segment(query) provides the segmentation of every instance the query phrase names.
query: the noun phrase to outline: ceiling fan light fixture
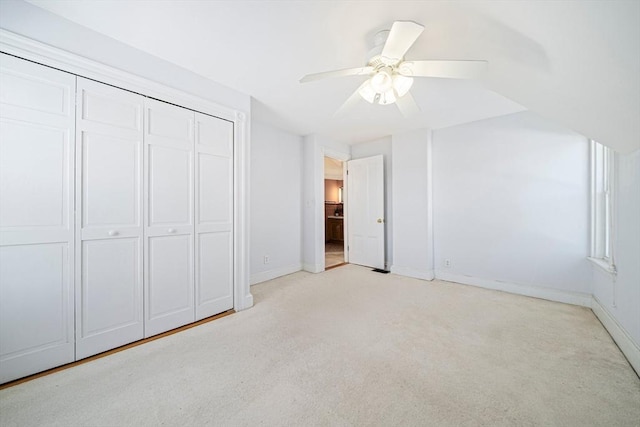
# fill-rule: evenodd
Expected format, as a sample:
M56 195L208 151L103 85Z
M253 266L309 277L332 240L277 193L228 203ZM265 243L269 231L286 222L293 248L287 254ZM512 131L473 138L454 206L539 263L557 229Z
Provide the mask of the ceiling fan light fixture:
M398 108L406 118L420 110L410 92L415 77L455 78L460 79L479 78L487 69L487 61L475 60L405 60L405 55L424 30L424 26L412 21L395 21L390 30L384 30L375 34L374 41L374 46L369 53L367 65L362 67L330 71L306 75L299 81L303 83L329 77L356 76L370 76L347 100L343 105L351 104L360 97L372 104L386 105L398 102Z
M397 99L396 95L396 91L391 85L387 90L381 91L377 91L372 83L372 79L369 79L358 91L359 94L363 99L372 104L387 105L395 103Z
M412 78L396 74L389 68L383 68L375 73L358 91L361 97L371 104L387 105L395 103L399 97L406 95L411 87L413 82Z

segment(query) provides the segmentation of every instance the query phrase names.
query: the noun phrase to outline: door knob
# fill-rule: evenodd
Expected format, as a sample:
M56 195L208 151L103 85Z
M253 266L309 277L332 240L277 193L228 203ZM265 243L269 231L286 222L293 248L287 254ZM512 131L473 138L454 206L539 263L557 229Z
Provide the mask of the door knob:
M385 221L381 218L378 218L377 221L377 223L382 223Z
M108 233L108 235L114 237L112 236L117 236L119 234L117 230L110 230Z
M176 229L173 228L169 228L167 231L167 232L172 234L176 232Z

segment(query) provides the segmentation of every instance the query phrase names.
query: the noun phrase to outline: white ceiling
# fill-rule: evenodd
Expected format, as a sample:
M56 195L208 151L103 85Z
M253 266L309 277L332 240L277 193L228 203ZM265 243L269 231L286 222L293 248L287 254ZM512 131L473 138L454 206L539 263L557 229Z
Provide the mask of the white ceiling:
M29 0L33 4L254 97L253 117L299 134L319 133L341 141L356 142L378 138L398 131L426 127L439 128L528 109L625 152L640 147L640 1L635 1L408 1L213 1ZM411 90L423 113L411 119L403 118L395 106L377 106L362 102L341 116L332 116L345 99L357 88L364 77L352 77L301 84L297 82L304 74L364 65L374 32L389 27L394 20L412 20L427 26L425 31L405 57L409 59L488 59L490 72L484 82L418 78Z

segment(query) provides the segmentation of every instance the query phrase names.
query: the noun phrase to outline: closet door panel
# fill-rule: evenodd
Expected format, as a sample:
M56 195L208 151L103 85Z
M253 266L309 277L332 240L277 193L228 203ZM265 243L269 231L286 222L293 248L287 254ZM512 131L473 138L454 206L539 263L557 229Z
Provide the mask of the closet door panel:
M194 145L193 129L194 115L192 111L147 98L145 102L145 141L147 160L146 176L148 189L145 210L146 225L145 260L145 307L146 313L145 336L151 336L190 323L194 321L194 257L193 252L194 218L194 159Z
M82 345L78 346L77 359L83 358L142 338L141 322L142 312L140 288L141 267L140 238L101 239L84 240L82 247L82 292L81 311L76 314L81 317L81 327Z
M181 225L192 226L192 204L191 200L192 170L192 151L184 149L155 145L150 145L149 150L149 223L151 227L169 224L174 226Z
M0 112L3 117L12 117L23 119L28 122L34 122L57 127L60 123L74 117L75 76L64 72L0 53Z
M143 96L78 77L77 114L77 203L79 207L77 268L76 275L79 285L76 292L76 357L83 358L143 338L143 267L142 263L143 237L142 211L143 158Z
M68 243L46 243L9 246L0 246L0 327L1 375L0 382L5 382L74 361L73 334L73 294L70 284L72 280L70 266L71 256Z
M67 162L69 155L69 133L67 129L52 128L30 123L3 120L0 132L2 143L0 155L0 195L2 202L0 210L0 222L3 228L21 229L25 231L32 227L42 227L67 233L69 217L64 208L69 205L68 177L65 171L69 166Z
M229 253L231 246L231 233L227 231L198 234L198 281L199 285L197 298L198 314L198 320L233 308L233 301L232 292L233 288L232 277L232 265L229 261Z
M147 317L157 325L149 330L150 334L159 333L176 327L174 322L178 319L183 319L179 322L184 324L193 322L193 311L192 266L191 262L193 242L190 235L180 235L176 236L162 236L149 238L149 280L153 284L148 295L150 311Z
M198 164L199 172L198 177L199 193L199 225L212 224L230 224L231 220L233 196L232 191L233 190L231 181L232 171L231 159L208 154L209 153L198 153Z
M73 271L74 267L73 210L73 133L75 118L73 112L73 98L75 91L75 76L0 53L0 383L15 379L73 361L74 357L73 314Z
M119 129L123 130L125 136L127 130L138 132L141 130L142 120L142 111L138 100L131 102L132 99L140 97L137 95L118 89L105 86L98 83L102 87L87 83L85 89L82 93L81 105L82 111L82 118L85 123L103 124L112 133L118 133Z
M117 228L120 232L132 228L134 233L140 230L140 213L141 141L114 137L86 131L82 134L83 170L82 184L83 190L83 207L82 211L83 231L83 237L88 238L93 234L96 238L104 236L103 232L107 228L112 229Z
M211 154L227 158L233 157L233 123L226 120L200 113L196 113L197 145L199 151L205 151Z
M233 123L207 115L196 113L196 177L196 268L196 321L233 308L233 241L232 237L233 227L232 219L233 211Z
M1 344L6 353L14 353L26 348L35 348L41 345L47 346L59 343L65 339L64 326L64 314L67 301L64 297L64 284L69 278L69 272L66 267L65 262L69 254L66 245L55 243L51 244L8 246L0 248L0 276L3 281L11 281L16 285L0 289L0 326L4 339ZM10 331L17 320L21 324L21 330ZM24 308L33 306L33 312Z
M147 113L147 123L148 135L152 137L157 142L180 147L191 146L193 141L193 112L186 109L161 102L149 99L147 103L148 108Z

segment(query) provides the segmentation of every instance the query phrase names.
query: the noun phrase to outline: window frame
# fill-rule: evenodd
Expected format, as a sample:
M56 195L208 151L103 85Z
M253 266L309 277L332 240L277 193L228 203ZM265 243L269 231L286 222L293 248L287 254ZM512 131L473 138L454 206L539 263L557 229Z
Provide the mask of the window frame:
M591 228L590 239L591 247L589 259L606 271L612 274L616 273L613 251L614 247L615 203L615 154L612 149L599 143L594 140L590 140L590 170L591 192Z

